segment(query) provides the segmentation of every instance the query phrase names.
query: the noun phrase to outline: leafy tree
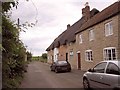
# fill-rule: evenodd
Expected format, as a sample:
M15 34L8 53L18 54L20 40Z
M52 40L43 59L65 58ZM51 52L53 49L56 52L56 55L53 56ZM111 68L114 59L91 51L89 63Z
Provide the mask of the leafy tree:
M19 39L19 31L13 24L10 20L5 18L4 16L2 19L2 45L4 49L2 52L2 54L3 62L2 60L3 66L3 87L11 87L9 88L16 87L13 84L11 85L12 82L6 82L9 80L14 79L18 76L22 76L23 74L24 69L25 71L25 58L26 50L23 44Z
M14 2L3 2L2 5L2 46L0 46L0 48L4 48L2 50L2 69L3 83L2 81L3 85L3 88L15 88L17 87L19 82L18 77L23 77L24 72L26 69L25 57L26 53L26 48L25 48L23 43L22 42L19 38L19 32L20 32L19 28L15 26L15 24L11 21L6 13L10 10L13 5L13 7L17 6L18 2L17 4L14 0Z
M45 53L43 53L42 56L43 59L47 59L47 54Z
M18 1L17 0L15 1L16 0L11 0L11 2L2 2L2 13L9 12L7 11L11 10L11 8L16 6L17 9Z
M27 61L32 61L32 53L27 51L26 53L27 55Z

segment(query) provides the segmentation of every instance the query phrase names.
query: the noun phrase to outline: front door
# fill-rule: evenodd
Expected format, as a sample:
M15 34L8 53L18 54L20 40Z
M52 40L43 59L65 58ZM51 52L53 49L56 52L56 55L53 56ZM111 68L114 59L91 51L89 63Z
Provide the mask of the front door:
M66 61L68 61L68 53L66 53Z
M76 53L78 54L78 69L81 70L81 58L80 53Z

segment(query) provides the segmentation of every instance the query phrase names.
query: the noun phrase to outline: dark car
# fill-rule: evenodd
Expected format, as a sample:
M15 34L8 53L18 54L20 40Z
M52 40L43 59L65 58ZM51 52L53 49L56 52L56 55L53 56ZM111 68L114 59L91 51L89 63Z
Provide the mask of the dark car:
M96 88L96 89L99 88L106 88L110 90L120 90L120 61L118 60L112 60L108 61L103 61L99 63L93 68L88 70L83 76L83 85L85 89Z
M66 71L70 72L71 70L71 66L69 62L67 61L56 61L58 62L54 62L50 67L51 71L55 71L56 73L62 71Z

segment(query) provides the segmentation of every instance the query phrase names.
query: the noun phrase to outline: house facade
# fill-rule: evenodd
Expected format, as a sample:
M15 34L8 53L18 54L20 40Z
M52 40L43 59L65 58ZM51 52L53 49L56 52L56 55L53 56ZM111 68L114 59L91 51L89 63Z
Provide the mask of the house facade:
M97 63L104 60L115 60L120 59L120 38L119 40L120 34L120 1L118 1L106 8L100 12L96 9L92 9L90 12L90 8L88 4L87 4L85 8L82 9L82 13L83 15L80 20L79 20L71 26L69 25L67 25L67 29L55 39L51 45L46 49L48 52L48 62L51 63L58 60L68 60L71 64L72 68L84 70L88 70L87 69L92 67ZM56 48L58 50L55 52Z
M97 63L103 60L114 60L118 58L120 58L119 55L120 55L119 52L120 51L119 48L118 39L119 41L118 36L118 32L119 34L118 27L118 16L114 16L116 17L113 17L109 19L105 20L105 21L98 24L89 28L84 31L80 32L81 33L76 34L76 44L78 47L77 46L77 51L79 51L81 59L80 62L81 60L81 69L85 70L93 66ZM80 37L81 35L82 43L80 43L80 42ZM108 24L110 24L110 26L105 26ZM106 31L109 30L111 31ZM85 67L86 66L88 67Z

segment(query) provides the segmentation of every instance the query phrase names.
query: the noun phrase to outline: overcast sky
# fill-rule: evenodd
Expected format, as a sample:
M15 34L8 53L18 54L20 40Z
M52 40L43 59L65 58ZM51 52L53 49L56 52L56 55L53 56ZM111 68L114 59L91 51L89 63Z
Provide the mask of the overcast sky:
M26 32L21 32L20 34L20 38L23 42L29 51L31 51L34 56L36 56L41 55L41 54L46 52L46 48L52 43L55 38L65 30L66 30L68 24L72 25L73 24L80 19L82 15L81 13L82 13L81 9L85 7L84 4L89 1L89 5L91 9L95 8L101 11L102 10L115 2L119 0L107 0L109 1L103 0L27 0L29 1L23 0L19 0L19 4L17 9L14 8L12 11L12 17L13 21L16 21L18 17L19 19L20 17L20 23L23 23L27 21L30 23L35 23L37 19L37 24L33 27L32 28L28 28L28 30L25 29Z

